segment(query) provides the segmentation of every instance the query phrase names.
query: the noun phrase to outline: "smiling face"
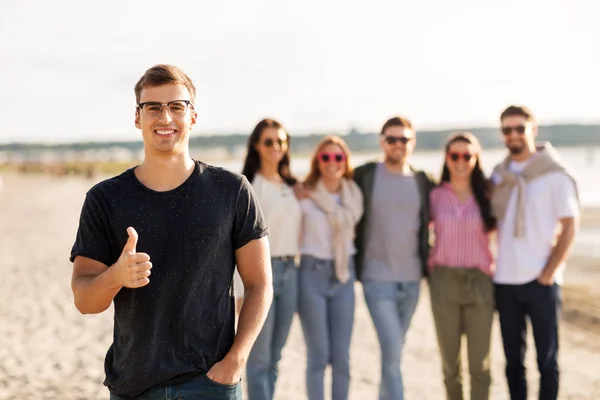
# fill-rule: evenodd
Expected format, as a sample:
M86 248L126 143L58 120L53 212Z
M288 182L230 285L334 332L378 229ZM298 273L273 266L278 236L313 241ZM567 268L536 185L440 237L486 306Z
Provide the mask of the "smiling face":
M171 155L188 152L189 132L196 122L197 114L194 110L192 105L186 105L184 112L180 115L172 115L180 113L178 109L179 105L175 104L168 107L163 105L158 116L153 116L153 108L157 109L158 105L145 106L136 110L135 121L135 127L141 129L146 153L152 154ZM140 96L140 104L151 102L163 104L179 100L191 101L190 94L187 88L181 84L170 83L157 86L149 86L142 88Z
M323 146L320 150L317 155L318 168L321 178L327 180L338 180L342 178L346 172L347 168L346 161L347 163L347 156L342 147L336 144L330 143Z
M391 126L386 128L382 135L380 135L380 145L385 155L385 161L393 165L405 163L413 152L416 144L415 137L415 133L411 128L400 126Z
M279 163L285 155L288 148L288 136L283 128L267 127L261 132L258 142L255 144L255 148L259 155L262 164L268 163L269 164L279 164Z
M502 119L501 124L501 130L504 140L506 146L512 155L518 156L521 155L525 156L531 153L531 149L535 149L535 138L537 135L537 128L534 122L521 115L510 115Z
M451 179L469 179L474 169L475 169L478 157L477 148L474 144L468 143L464 141L457 141L450 144L446 156L446 165L450 174Z

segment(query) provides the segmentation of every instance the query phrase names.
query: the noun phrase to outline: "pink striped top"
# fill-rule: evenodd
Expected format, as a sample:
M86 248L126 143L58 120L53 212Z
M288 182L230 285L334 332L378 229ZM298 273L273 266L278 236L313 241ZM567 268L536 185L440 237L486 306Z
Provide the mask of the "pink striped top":
M486 274L492 276L494 268L494 264L489 244L489 233L485 233L485 227L481 217L479 208L474 196L470 196L464 203L460 204L458 198L449 183L443 183L430 193L431 207L431 216L435 234L435 244L429 256L429 267L430 271L437 265L460 268L479 268Z

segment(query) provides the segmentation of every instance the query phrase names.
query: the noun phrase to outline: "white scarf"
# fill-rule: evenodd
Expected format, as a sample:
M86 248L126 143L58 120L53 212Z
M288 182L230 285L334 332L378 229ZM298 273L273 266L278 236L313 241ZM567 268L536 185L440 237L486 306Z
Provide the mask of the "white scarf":
M334 266L336 277L342 283L346 282L349 278L349 262L348 245L354 239L355 227L362 216L363 212L363 196L361 191L357 184L352 180L348 179L341 179L341 205L336 202L320 179L315 188L311 193L311 198L318 207L326 214L333 232L333 240L335 259L335 264Z

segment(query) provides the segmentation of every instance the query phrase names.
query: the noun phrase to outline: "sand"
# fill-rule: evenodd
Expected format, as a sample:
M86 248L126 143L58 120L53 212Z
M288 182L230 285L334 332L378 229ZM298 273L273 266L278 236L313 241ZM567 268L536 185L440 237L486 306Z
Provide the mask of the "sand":
M99 315L80 315L73 305L70 281L72 267L68 258L77 227L80 208L86 191L94 183L81 177L55 178L39 176L5 175L3 190L0 194L0 371L0 399L108 399L108 391L102 384L104 355L112 340L112 308ZM564 310L561 328L561 399L600 399L600 286L599 259L574 254L571 258L564 288ZM444 399L440 363L428 298L427 287L423 285L422 295L407 340L403 363L406 399L437 400ZM364 302L361 286L356 284L357 306L351 353L351 400L376 399L379 379L379 350L374 329ZM305 399L304 379L305 349L299 322L296 317L281 363L276 399ZM493 334L493 399L508 399L504 373L504 361L497 320ZM527 361L531 398L537 398L537 372L531 338ZM585 227L600 228L600 210L586 210L584 220Z

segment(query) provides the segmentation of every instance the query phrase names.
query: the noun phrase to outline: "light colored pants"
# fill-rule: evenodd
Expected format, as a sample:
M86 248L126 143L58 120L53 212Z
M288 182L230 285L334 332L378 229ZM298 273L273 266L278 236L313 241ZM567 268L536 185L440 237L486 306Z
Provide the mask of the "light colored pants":
M287 340L293 318L297 308L298 293L297 270L294 259L290 257L275 257L271 259L273 274L273 285L274 297L268 315L259 335L253 346L249 356L246 368L248 394L249 400L269 400L273 399L278 372L278 364L281 358L282 350Z
M381 379L379 393L379 400L403 400L403 385L401 371L401 358L406 335L419 298L420 288L420 282L394 282L364 281L363 286L366 302L378 336L381 353Z
M341 283L336 279L334 272L334 262L330 260L323 260L308 256L302 256L300 269L299 290L299 312L307 349L306 389L309 400L324 400L324 370L330 363L332 367L332 383L331 400L346 400L348 396L350 380L350 347L354 318L355 299L354 286L354 266L352 258L349 262L351 277L347 282Z

